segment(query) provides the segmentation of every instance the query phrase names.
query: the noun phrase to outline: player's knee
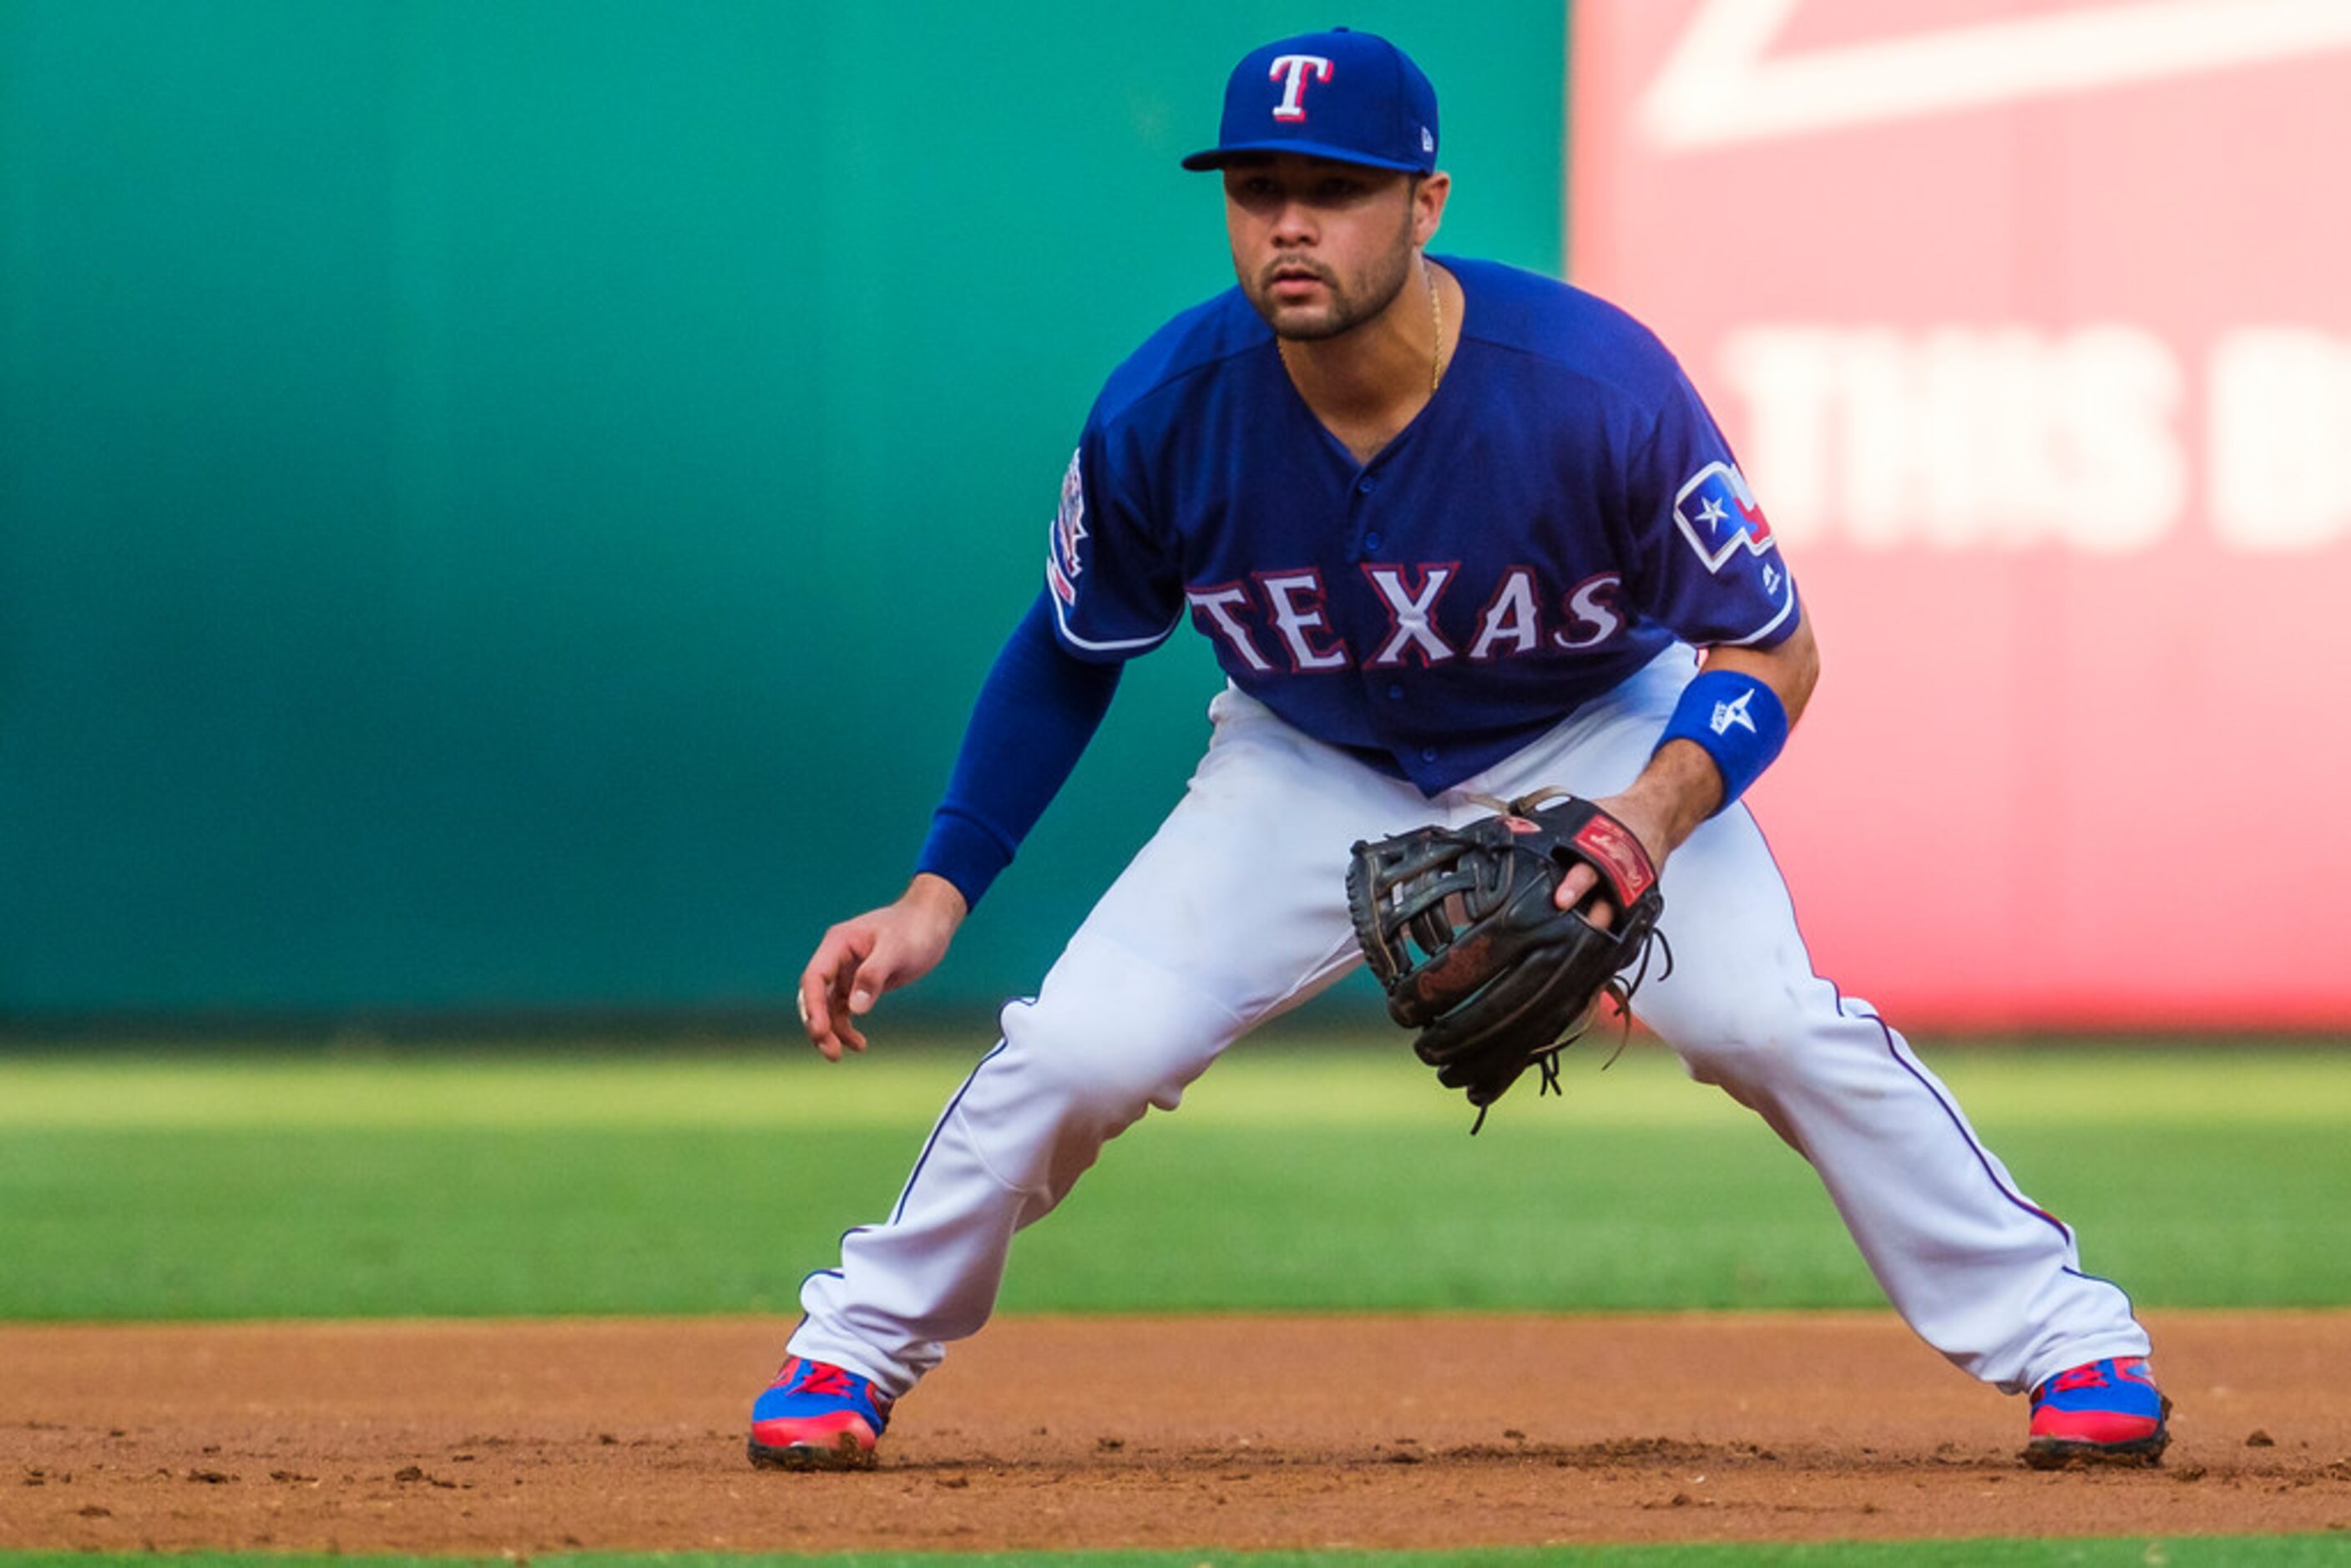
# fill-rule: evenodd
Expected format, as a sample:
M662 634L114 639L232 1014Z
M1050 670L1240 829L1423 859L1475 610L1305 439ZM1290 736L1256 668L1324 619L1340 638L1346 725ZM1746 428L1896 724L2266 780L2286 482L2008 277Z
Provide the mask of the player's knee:
M1058 1028L1054 1019L1008 1021L1006 1031L1013 1066L1022 1073L1032 1104L1053 1107L1063 1120L1122 1124L1141 1115L1148 1104L1149 1077L1112 1040L1088 1032Z
M1109 1005L1074 1006L1050 997L1034 1003L1017 1003L1006 1009L1003 1021L1011 1066L1022 1075L1025 1091L1039 1106L1056 1107L1061 1119L1096 1128L1105 1136L1127 1126L1155 1103L1170 1109L1213 1051L1158 1009Z
M1669 1021L1659 1020L1660 1033L1681 1058L1693 1077L1704 1082L1729 1086L1773 1082L1802 1068L1802 1044L1817 1025L1805 994L1792 988L1713 998L1708 1006L1677 1011Z

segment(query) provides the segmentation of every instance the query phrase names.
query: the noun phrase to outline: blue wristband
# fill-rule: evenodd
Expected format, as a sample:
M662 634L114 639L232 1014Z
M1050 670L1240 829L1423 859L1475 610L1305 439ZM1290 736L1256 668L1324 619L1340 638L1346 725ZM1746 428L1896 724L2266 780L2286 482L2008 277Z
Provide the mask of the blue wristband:
M1750 674L1725 670L1702 672L1685 689L1658 742L1658 748L1676 739L1690 740L1708 752L1722 778L1723 794L1718 811L1730 806L1778 756L1791 732L1784 705L1770 685Z

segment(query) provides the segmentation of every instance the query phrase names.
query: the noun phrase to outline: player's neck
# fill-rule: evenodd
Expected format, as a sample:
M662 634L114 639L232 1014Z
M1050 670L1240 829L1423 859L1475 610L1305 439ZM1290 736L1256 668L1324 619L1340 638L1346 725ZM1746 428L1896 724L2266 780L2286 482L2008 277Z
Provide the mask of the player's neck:
M1366 461L1413 420L1426 404L1452 356L1462 304L1458 285L1441 268L1421 258L1402 288L1381 313L1335 338L1281 341L1283 365L1308 408L1362 461Z

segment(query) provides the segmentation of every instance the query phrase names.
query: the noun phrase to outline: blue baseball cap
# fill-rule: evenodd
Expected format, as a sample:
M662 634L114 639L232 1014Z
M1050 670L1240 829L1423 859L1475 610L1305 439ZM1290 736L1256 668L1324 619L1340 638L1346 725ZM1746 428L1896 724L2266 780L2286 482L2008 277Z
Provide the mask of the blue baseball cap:
M1197 171L1217 169L1241 155L1287 152L1421 174L1435 171L1437 148L1437 116L1435 91L1427 78L1400 48L1378 36L1339 28L1280 40L1251 51L1234 69L1226 87L1219 145L1182 159L1183 168Z

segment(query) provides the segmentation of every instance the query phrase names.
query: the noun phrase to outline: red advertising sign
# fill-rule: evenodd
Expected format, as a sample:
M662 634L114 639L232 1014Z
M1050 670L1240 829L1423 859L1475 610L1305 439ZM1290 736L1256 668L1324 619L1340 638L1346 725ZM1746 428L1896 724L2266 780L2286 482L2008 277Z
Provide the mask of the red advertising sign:
M2351 585L2351 3L2318 0L1578 0L1572 16L1570 273L1656 327L1708 397L1794 566L1824 653L1814 708L1755 796L1823 971L1917 1025L2235 1028L2351 1025L2350 679L2335 632Z

